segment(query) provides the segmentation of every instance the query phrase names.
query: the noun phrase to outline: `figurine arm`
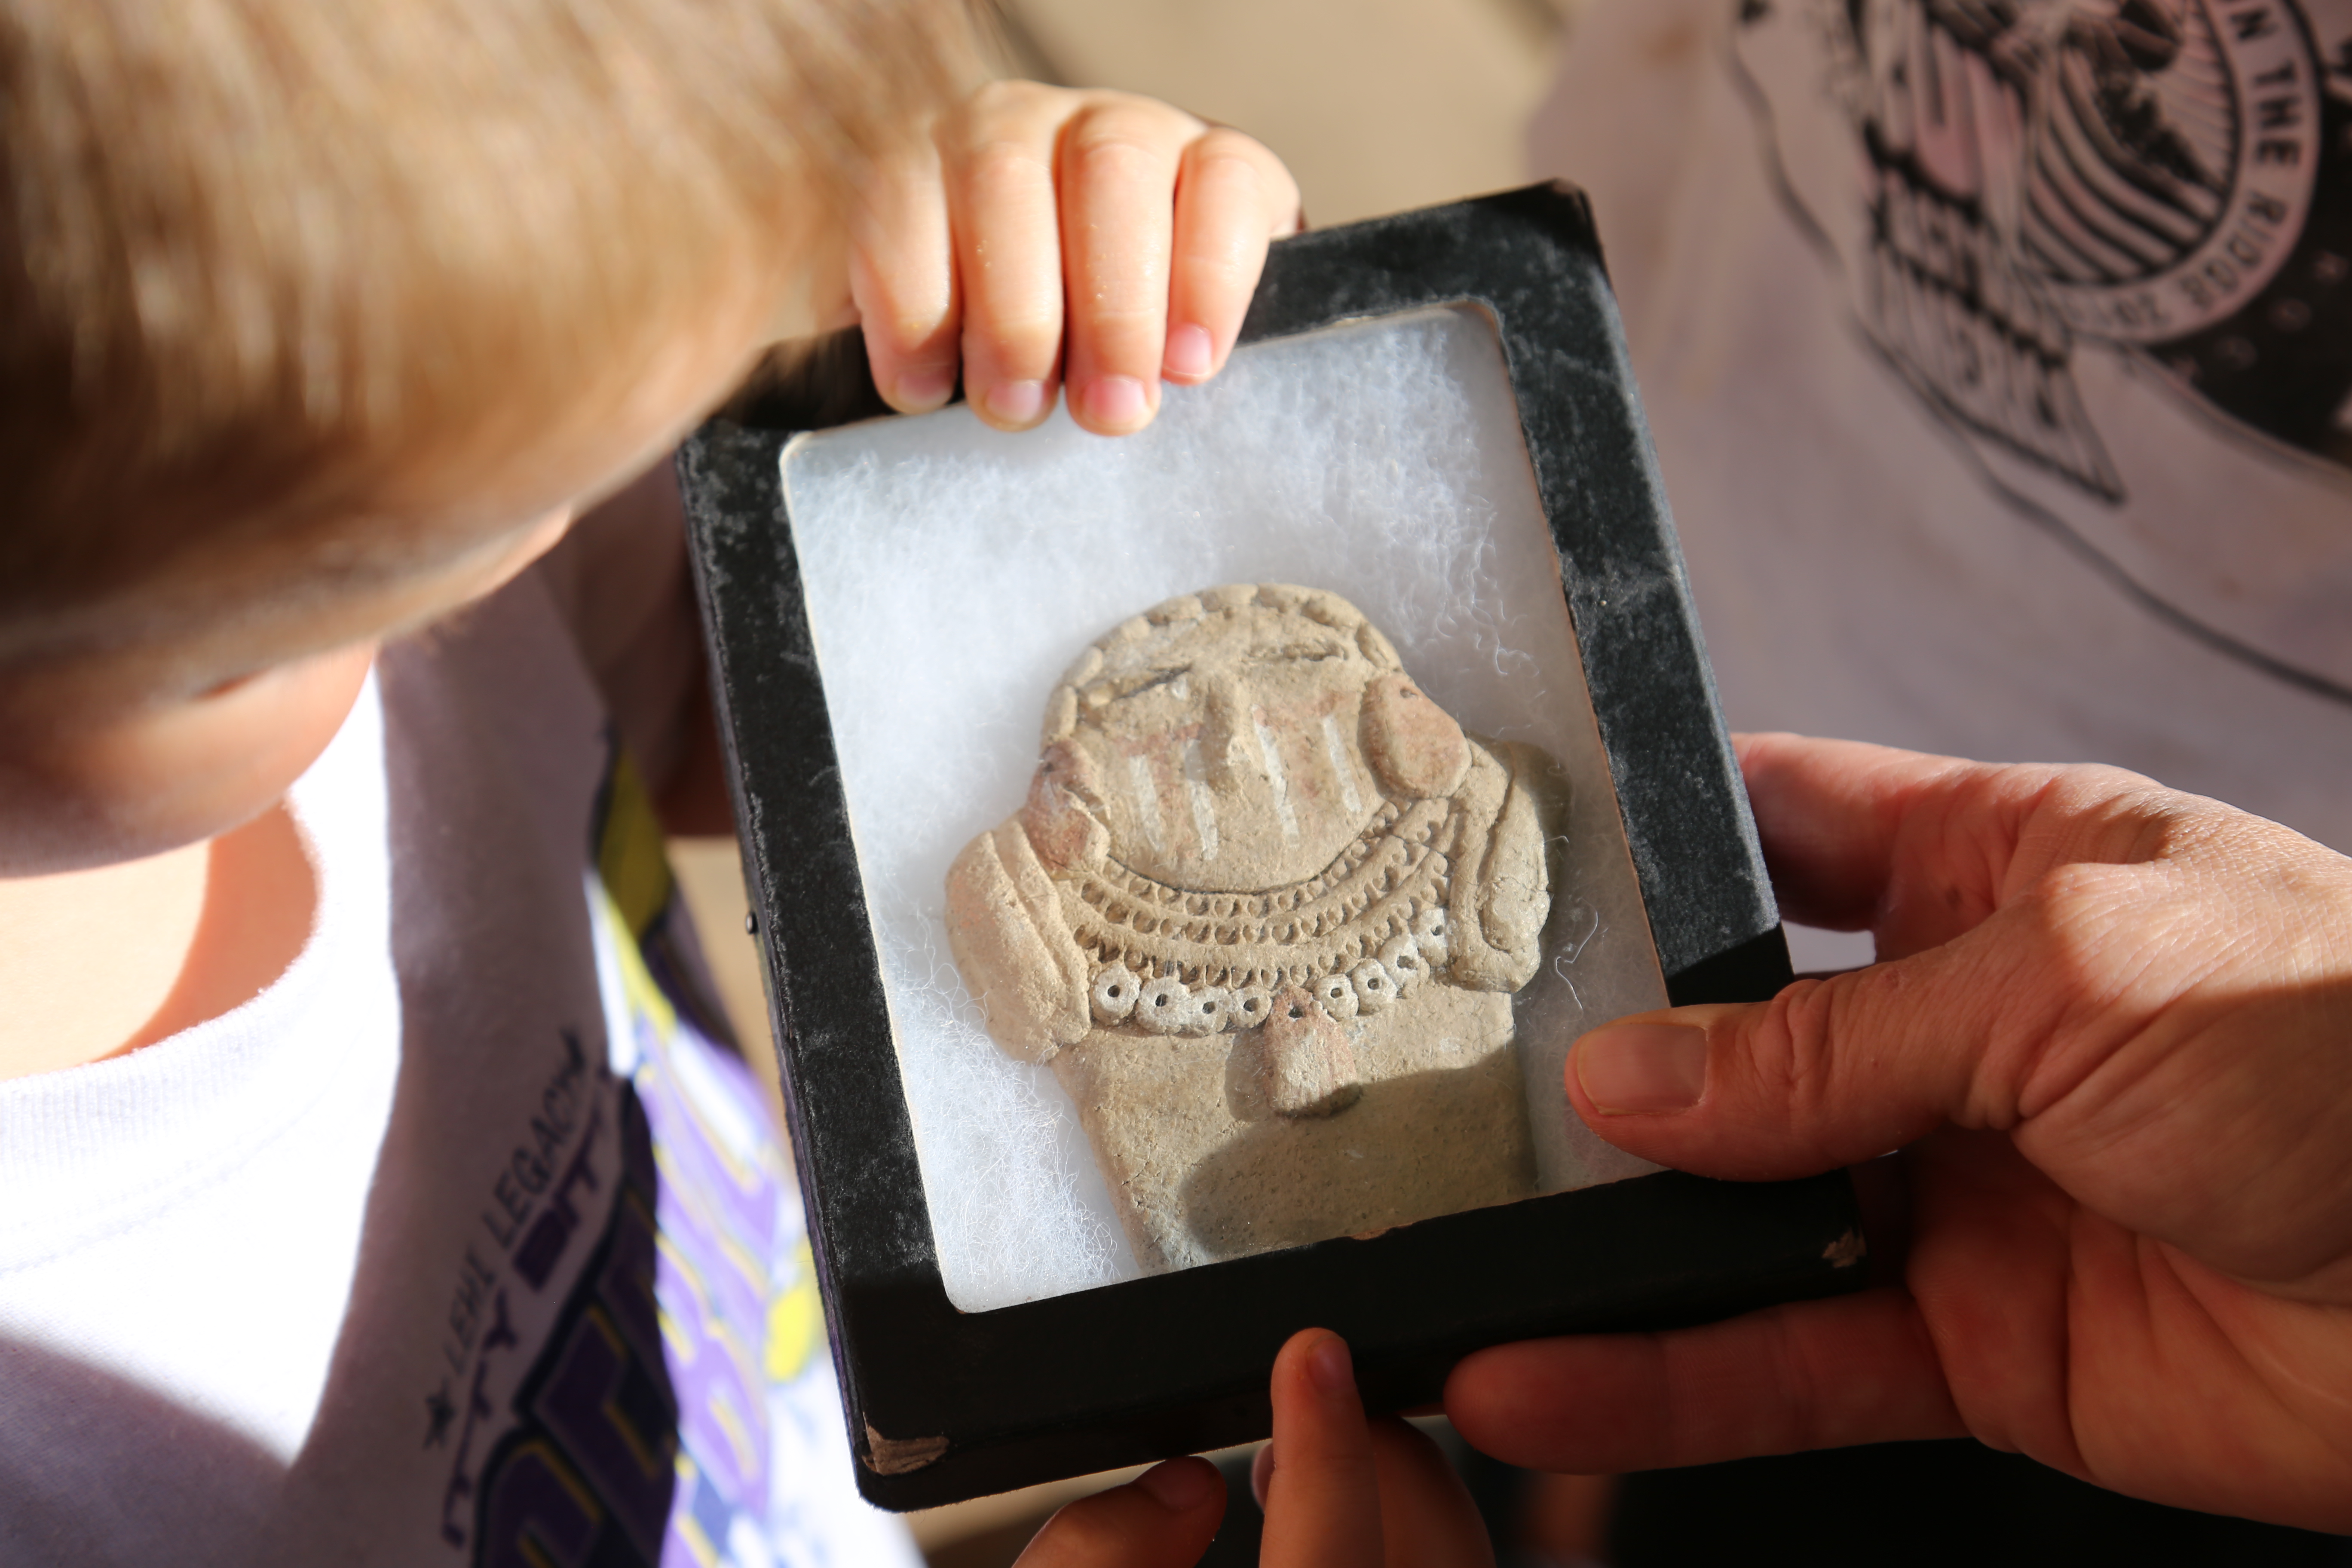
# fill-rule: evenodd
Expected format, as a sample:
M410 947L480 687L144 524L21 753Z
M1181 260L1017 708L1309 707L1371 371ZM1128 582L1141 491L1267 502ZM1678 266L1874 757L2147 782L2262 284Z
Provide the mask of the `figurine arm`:
M1459 792L1466 827L1457 849L1448 903L1450 975L1456 984L1476 990L1516 992L1532 978L1539 962L1541 933L1549 908L1544 812L1528 780L1544 766L1540 754L1524 747L1503 745L1496 752L1474 743L1471 765Z
M955 860L947 877L947 924L950 951L964 982L982 1005L990 1035L1006 1053L1021 1060L1042 1062L1085 1036L1090 1026L1086 960L1062 914L1058 895L1032 846L1018 816L973 839Z

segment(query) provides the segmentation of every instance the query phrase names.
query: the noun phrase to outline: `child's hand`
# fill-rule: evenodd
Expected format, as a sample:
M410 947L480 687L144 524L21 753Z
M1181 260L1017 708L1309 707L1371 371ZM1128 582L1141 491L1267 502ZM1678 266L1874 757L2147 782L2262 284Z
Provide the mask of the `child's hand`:
M1254 139L1139 96L1009 82L986 86L940 122L931 147L887 163L871 184L855 227L849 286L880 391L906 413L937 408L950 396L961 363L967 399L987 423L1010 431L1042 422L1065 381L1077 423L1101 435L1139 430L1158 411L1161 379L1186 385L1209 379L1229 355L1271 240L1300 227L1298 188L1281 163Z
M1470 1497L1433 1443L1401 1419L1365 1420L1345 1342L1328 1331L1309 1329L1291 1337L1272 1372L1275 1441L1259 1453L1252 1481L1266 1510L1260 1564L1265 1568L1492 1568L1493 1555ZM1193 1458L1162 1463L1136 1481L1070 1505L1054 1517L1024 1553L1015 1568L1188 1568L1207 1550L1223 1513L1223 1486L1214 1468Z

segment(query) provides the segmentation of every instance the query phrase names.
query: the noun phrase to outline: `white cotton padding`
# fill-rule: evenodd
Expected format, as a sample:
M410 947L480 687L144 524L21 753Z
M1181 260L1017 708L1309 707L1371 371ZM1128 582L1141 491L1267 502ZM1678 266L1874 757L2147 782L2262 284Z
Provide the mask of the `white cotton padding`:
M782 458L788 504L946 1289L960 1309L982 1310L1138 1277L1074 1111L1048 1068L1016 1063L996 1049L950 959L943 923L945 873L961 847L1021 807L1036 762L1045 699L1076 654L1110 627L1166 598L1223 584L1272 582L1328 589L1352 602L1388 635L1412 677L1475 736L1532 743L1560 763L1573 798L1540 973L1514 1003L1542 1188L1559 1192L1652 1169L1597 1141L1567 1107L1560 1074L1574 1036L1610 1018L1666 1003L1563 599L1559 573L1490 318L1467 307L1416 310L1244 348L1210 386L1167 390L1160 417L1143 434L1110 440L1082 432L1060 411L1042 429L1013 437L989 430L964 406L800 437Z

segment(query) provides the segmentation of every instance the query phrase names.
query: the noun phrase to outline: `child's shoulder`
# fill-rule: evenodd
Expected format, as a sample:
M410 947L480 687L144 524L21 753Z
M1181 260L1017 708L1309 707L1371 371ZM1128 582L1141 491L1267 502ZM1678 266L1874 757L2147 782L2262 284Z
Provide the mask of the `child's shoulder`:
M389 1559L492 1558L528 1541L655 1558L667 1542L794 1536L839 1561L887 1562L898 1540L855 1500L797 1200L766 1103L705 996L698 955L646 801L546 588L527 574L461 621L389 651L349 723L289 797L318 869L321 914L301 960L247 1009L113 1064L0 1086L0 1115L15 1127L79 1106L146 1131L141 1163L91 1185L129 1136L79 1159L62 1139L41 1181L79 1227L42 1236L47 1260L11 1269L18 1231L0 1238L0 1334L43 1387L62 1378L111 1410L134 1383L150 1390L134 1417L70 1423L65 1443L0 1431L0 1498L67 1458L88 1474L152 1446L150 1497L169 1509L225 1475L200 1510L230 1559L236 1549L338 1556L361 1533ZM140 1504L107 1525L128 1552L167 1544L171 1525ZM289 1473L245 1461L256 1450L303 1458ZM12 1138L0 1164L44 1165Z

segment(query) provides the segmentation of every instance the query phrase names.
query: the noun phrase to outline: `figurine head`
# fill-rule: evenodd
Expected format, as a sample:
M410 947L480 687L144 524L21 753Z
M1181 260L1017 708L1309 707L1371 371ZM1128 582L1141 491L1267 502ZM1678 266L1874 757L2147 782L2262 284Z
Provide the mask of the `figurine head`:
M1271 584L1221 587L1169 601L1116 628L1083 653L1049 700L1042 764L1022 819L1044 863L1056 872L1108 862L1169 887L1208 892L1261 891L1302 881L1321 872L1363 835L1386 803L1449 795L1471 762L1460 728L1407 679L1390 643L1354 606L1329 593Z

